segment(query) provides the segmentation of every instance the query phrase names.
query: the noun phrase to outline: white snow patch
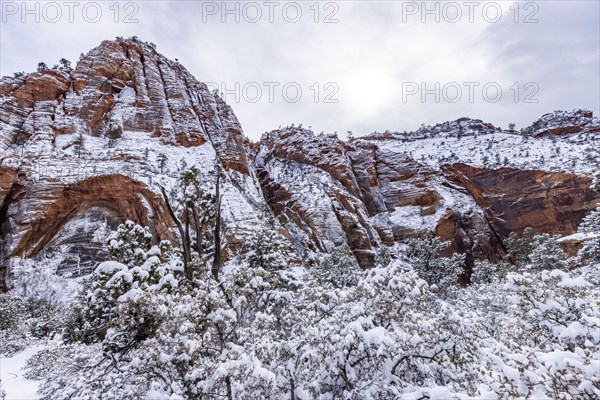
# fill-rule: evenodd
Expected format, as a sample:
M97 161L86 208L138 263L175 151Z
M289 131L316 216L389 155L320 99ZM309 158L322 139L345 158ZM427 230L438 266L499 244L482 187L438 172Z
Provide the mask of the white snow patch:
M24 377L24 368L28 359L39 351L43 350L47 346L40 345L30 347L8 358L0 358L0 389L6 391L6 400L33 400L41 398L37 393L41 381L36 381L28 379Z

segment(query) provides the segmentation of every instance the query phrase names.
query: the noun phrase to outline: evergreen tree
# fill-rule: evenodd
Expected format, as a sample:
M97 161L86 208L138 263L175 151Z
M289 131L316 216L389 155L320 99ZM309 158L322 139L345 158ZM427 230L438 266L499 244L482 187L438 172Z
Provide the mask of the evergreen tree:
M578 259L585 262L592 263L600 264L600 229L597 228L597 232L594 232L597 236L591 239L585 240L581 248L578 253Z
M249 266L253 268L262 268L268 271L278 271L284 269L287 265L286 257L283 253L285 246L283 241L274 228L273 226L271 229L260 229L250 240L250 251L246 257Z
M476 261L473 268L470 278L471 284L487 284L504 282L508 273L511 271L510 264L502 261L497 263L493 263L485 260L483 261Z
M119 226L116 232L107 239L105 248L113 260L101 263L84 283L84 292L70 315L64 335L67 341L89 343L102 342L106 351L115 354L123 352L136 343L150 336L158 325L156 305L153 293L163 292L169 293L179 286L176 276L181 273L180 261L173 253L169 242L164 241L158 246L151 246L152 236L147 227L143 227L128 221Z
M74 146L75 153L76 153L78 158L80 158L82 151L84 150L85 140L83 133L80 132L77 136L73 144Z
M157 157L157 160L161 175L162 174L163 174L168 160L167 156L163 153L159 153Z
M459 276L464 272L465 254L455 254L451 257L441 257L439 254L450 246L450 241L442 241L439 237L429 236L421 239L413 239L409 241L406 256L409 262L422 279L426 281L431 285L435 285L441 288L447 288L457 283Z
M592 186L591 185L592 190L597 191L595 192L600 192L600 172L596 172L593 179Z
M534 236L532 244L533 248L531 252L528 256L528 262L525 267L530 270L545 270L562 269L566 268L566 262L567 256L561 248L556 238L548 234L543 234Z
M71 62L68 60L64 58L61 58L59 61L60 67L68 71L72 70L71 69Z
M205 191L201 187L199 168L193 166L188 170L182 172L177 182L177 186L172 189L170 197L162 186L161 191L169 214L175 223L180 237L181 252L183 256L185 274L189 281L194 281L194 275L201 269L206 267L211 255L213 260L212 272L214 277L217 278L221 262L222 241L225 232L222 226L220 210L220 188L221 170L217 167L217 176L214 195Z
M107 248L113 260L122 263L129 265L141 265L146 259L146 254L151 245L152 236L148 228L137 225L131 221L127 221L120 225L117 230L107 240Z
M388 266L391 262L392 260L392 253L389 247L385 245L381 245L381 246L377 251L374 262L374 266L377 268L384 268Z
M529 255L533 249L533 244L536 231L530 227L526 227L522 235L518 235L516 232L511 232L508 238L504 242L504 244L510 257L512 257L518 264L525 263L527 260Z
M358 283L362 272L351 250L346 243L333 249L331 253L322 260L320 264L312 268L312 272L317 281L322 284L330 284L338 288L354 286Z

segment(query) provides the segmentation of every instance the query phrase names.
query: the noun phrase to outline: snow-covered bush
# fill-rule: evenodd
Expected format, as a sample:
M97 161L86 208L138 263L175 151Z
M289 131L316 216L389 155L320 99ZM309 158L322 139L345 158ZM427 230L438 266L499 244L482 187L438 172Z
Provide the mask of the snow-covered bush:
M392 251L389 247L385 245L381 245L377 251L376 254L374 262L374 266L377 268L386 267L392 262Z
M331 269L292 271L303 284L292 288L282 283L284 270L249 263L247 259L230 260L217 279L208 268L199 269L193 284L184 280L179 261L152 247L142 265L128 265L112 261L100 265L86 289L95 304L105 304L97 315L81 314L82 323L103 323L104 337L90 344L75 343L56 346L36 355L30 363L29 377L44 380L40 390L45 399L180 399L205 398L244 399L307 399L492 398L597 398L600 394L599 362L600 314L596 291L600 284L599 266L587 266L569 272L562 270L527 270L517 275L506 264L479 263L473 273L475 285L456 289L451 297L440 296L413 264L398 260L361 272L349 248L339 248L323 262ZM457 258L438 256L446 244L430 239L433 246L428 252L430 265ZM348 276L348 265L354 263L353 273Z
M13 258L8 281L11 291L7 294L0 295L0 339L0 352L9 355L21 350L34 341L40 339L49 339L61 334L65 325L65 316L78 287L74 281L57 276L51 266L42 261L38 262Z
M21 299L10 294L0 294L0 331L15 329L23 315L25 310L25 307Z
M591 189L597 192L600 192L600 171L594 174Z
M11 261L11 265L9 279L10 292L14 295L26 301L31 301L40 304L45 303L47 307L59 309L67 308L79 290L78 283L74 280L57 275L55 263L42 260L23 259L15 257Z
M531 228L526 228L521 236L513 232L509 236L504 243L510 256L516 261L518 266L522 267L529 270L548 270L557 268L560 269L566 268L566 264L567 256L561 248L556 238L548 234L537 234L535 230Z
M356 285L362 273L354 255L348 245L344 244L333 249L330 254L321 260L320 264L313 267L312 272L316 279L322 284L329 284L338 288Z
M562 269L566 268L566 263L567 257L556 238L548 234L535 235L532 242L532 250L528 257L528 261L524 268L531 270L543 270Z
M498 283L503 282L511 269L511 265L503 261L497 263L493 263L486 260L481 261L475 261L470 280L472 284L481 284Z
M23 300L10 294L0 294L0 356L10 356L26 347L30 341L29 335L23 323L27 320L26 309Z
M455 254L450 257L443 257L439 255L451 245L449 241L444 242L438 237L429 236L424 238L412 239L408 243L408 248L406 253L406 257L410 265L414 268L417 273L431 285L435 285L441 289L445 289L457 284L458 277L464 272L465 254Z
M530 227L524 228L523 235L519 235L515 232L511 232L507 239L503 241L508 253L513 259L515 261L520 264L527 262L528 257L533 248L533 237L536 235L536 231Z
M584 218L578 229L579 233L583 234L586 238L578 254L577 259L586 263L595 264L600 264L600 207L599 207ZM591 188L596 192L600 192L600 172L597 172L594 176Z
M488 384L494 392L506 398L551 398L555 399L596 398L600 396L600 333L600 311L597 298L597 288L600 283L598 266L569 272L558 270L509 275L505 288L509 294L509 298L516 307L505 317L513 325L502 343L498 344L494 352L486 353Z

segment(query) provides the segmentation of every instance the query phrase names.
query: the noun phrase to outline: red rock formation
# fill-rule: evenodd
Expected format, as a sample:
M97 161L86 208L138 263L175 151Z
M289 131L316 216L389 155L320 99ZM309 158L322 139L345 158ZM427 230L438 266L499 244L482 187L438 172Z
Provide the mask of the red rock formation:
M35 256L51 247L65 244L59 240L67 225L78 222L82 214L94 210L94 218L105 215L118 222L128 219L152 227L160 238L171 238L171 225L157 188L165 182L172 183L180 172L179 162L201 160L204 165L214 163L215 156L226 169L223 191L230 224L247 233L254 229L259 211L270 207L286 229L286 234L303 260L315 262L321 253L348 242L362 267L371 267L377 247L432 233L452 242L452 250L466 253L469 267L477 257L496 260L504 255L502 240L512 231L520 232L528 226L554 234L572 234L585 214L598 205L599 197L588 189L589 179L568 174L512 169L491 170L456 164L440 168L426 166L406 155L401 143L432 139L448 132L450 136L494 134L499 129L479 120L465 118L420 129L410 134L386 132L345 143L333 135L316 135L301 128L289 128L269 133L257 144L248 143L231 108L179 64L158 54L153 46L134 39L106 41L81 58L73 70L64 68L33 73L21 78L3 78L0 82L0 286L9 255ZM598 131L600 124L588 111L548 113L523 132L532 136ZM48 176L35 179L32 172L39 163L82 169L80 157L72 151L79 135L94 143L89 163L132 170L94 173L92 177L77 170L65 179ZM165 174L142 147L112 155L109 139L120 138L125 133L172 158ZM244 235L228 238L235 252L244 246ZM145 175L138 177L136 167L142 165ZM215 176L204 176L208 182Z
M16 142L19 135L28 139L36 135L47 134L46 140L53 141L57 135L68 133L79 133L110 137L119 136L123 130L153 133L154 137L160 137L167 143L176 143L183 146L199 146L211 140L225 167L248 175L249 171L242 130L233 112L218 96L210 92L205 84L198 82L183 66L160 55L152 46L133 39L125 40L119 39L115 41L106 41L81 58L73 70L49 70L30 74L23 78L3 78L0 84L0 123L3 127L1 139L7 144Z
M304 232L308 248L324 251L331 248L326 243L340 244L336 239L342 234L364 268L372 266L375 247L382 243L388 245L432 232L451 242L454 250L468 253L470 265L474 256L498 260L503 254L503 249L481 213L471 209L470 199L457 188L444 186L444 178L438 173L401 154L388 151L371 142L361 140L345 145L334 137L317 137L305 130L292 128L265 136L257 148L256 163L259 178L267 200L282 222L292 230L299 228ZM297 193L299 182L301 187L317 187L310 199ZM322 221L330 221L333 216L339 222L331 233L327 233L332 225L324 226ZM456 201L448 198L454 196Z
M568 235L574 233L584 216L599 205L600 195L590 189L591 179L587 177L580 177L572 174L502 168L497 170L491 170L473 167L465 164L456 164L444 168L447 178L465 187L480 207L485 209L486 217L496 233L505 239L511 231L521 234L526 227L531 227L540 232L562 235Z
M167 230L172 223L169 218L161 198L156 194L152 192L143 184L121 175L105 175L83 180L75 184L54 186L43 195L49 198L53 201L43 205L43 208L35 211L45 217L30 222L30 226L19 243L11 253L11 256L32 257L42 250L52 240L65 224L75 216L82 213L91 208L99 208L111 214L121 221L131 220L143 226L148 226L154 231L156 240L174 240ZM26 201L33 197L37 197L41 194L29 191L21 200Z

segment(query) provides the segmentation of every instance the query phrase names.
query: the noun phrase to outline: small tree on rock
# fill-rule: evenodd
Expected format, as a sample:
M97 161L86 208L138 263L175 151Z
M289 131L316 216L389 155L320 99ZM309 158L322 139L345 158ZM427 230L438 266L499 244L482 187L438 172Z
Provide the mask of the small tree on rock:
M167 156L163 153L159 153L157 157L158 166L160 170L160 173L163 174L168 160Z
M80 158L81 154L84 150L85 143L85 139L82 133L80 132L77 136L73 144L75 153L76 153L78 158Z
M64 58L61 58L59 61L60 67L65 70L70 71L71 69L71 62L68 60Z

